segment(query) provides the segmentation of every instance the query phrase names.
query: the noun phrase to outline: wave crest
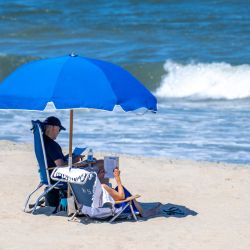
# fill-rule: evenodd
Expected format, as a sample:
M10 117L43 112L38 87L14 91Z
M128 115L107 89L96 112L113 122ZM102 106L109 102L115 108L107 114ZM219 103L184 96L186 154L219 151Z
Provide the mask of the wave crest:
M163 76L160 87L156 91L156 96L163 98L180 98L203 99L230 99L228 100L246 98L250 97L250 65L247 64L235 66L223 62L219 63L193 63L185 65L174 62L168 59L164 65L164 70L168 73Z

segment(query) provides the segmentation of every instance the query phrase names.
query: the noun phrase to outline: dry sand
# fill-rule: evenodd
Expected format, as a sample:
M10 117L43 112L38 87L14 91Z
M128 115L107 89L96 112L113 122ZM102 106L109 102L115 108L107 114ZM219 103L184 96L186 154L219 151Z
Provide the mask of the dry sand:
M186 161L125 156L120 156L120 165L123 183L130 191L143 195L139 200L147 207L156 202L160 202L164 204L163 208L167 208L172 204L179 208L184 213L183 217L177 214L169 216L163 213L156 217L136 222L124 221L113 224L92 222L88 223L78 223L68 222L66 217L61 214L51 216L48 209L37 215L28 214L22 211L26 196L39 182L37 170L37 165L33 150L32 145L21 144L5 141L0 141L0 169L1 173L0 210L0 249L120 249L166 249L170 250L179 249L202 250L207 249L230 250L250 250L250 217L249 213L250 195L250 165L234 165Z

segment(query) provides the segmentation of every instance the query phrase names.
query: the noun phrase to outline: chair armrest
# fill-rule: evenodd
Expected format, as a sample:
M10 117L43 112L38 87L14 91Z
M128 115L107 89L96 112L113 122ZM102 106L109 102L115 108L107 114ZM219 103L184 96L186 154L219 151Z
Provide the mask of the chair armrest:
M75 167L87 167L90 165L88 163L84 162L80 162L76 163L71 164Z
M141 197L141 196L137 194L138 195L135 195L128 197L127 198L123 200L115 201L115 204L119 204L124 202L128 202L138 198Z
M86 167L89 165L86 163L75 163L71 165L74 167ZM48 167L47 170L53 170L58 167L60 166L54 166L56 167ZM64 164L66 165L61 166L59 167L68 167L68 164Z
M52 170L56 168L57 167L48 167L47 170Z
M54 166L56 167L48 167L47 170L54 170L54 169L59 167L59 166ZM63 165L65 166L60 166L61 167L59 168L64 167L68 167L68 165Z

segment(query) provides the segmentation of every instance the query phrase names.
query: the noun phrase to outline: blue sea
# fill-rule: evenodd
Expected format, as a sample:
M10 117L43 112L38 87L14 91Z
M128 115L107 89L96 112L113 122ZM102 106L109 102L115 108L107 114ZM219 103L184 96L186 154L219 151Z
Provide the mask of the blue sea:
M74 146L88 146L97 151L111 151L117 154L125 154L158 157L166 157L174 159L188 159L217 162L250 164L250 1L233 0L203 1L152 0L94 1L68 0L57 1L17 0L0 0L0 77L1 81L14 70L24 63L37 59L68 55L72 52L85 56L110 61L127 69L155 94L158 100L158 114L133 112L127 113L116 110L112 112L92 110L77 110L74 114ZM48 114L60 117L64 126L69 129L69 114L68 110L39 112L0 110L0 139L32 143L31 119L44 119ZM68 131L59 134L58 141L65 148L68 144Z

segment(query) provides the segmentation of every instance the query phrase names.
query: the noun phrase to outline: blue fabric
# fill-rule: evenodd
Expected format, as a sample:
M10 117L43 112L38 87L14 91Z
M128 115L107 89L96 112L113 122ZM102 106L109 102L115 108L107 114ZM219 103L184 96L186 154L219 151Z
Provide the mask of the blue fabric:
M36 157L38 162L40 178L41 183L48 185L48 181L47 176L45 164L43 152L40 135L38 126L40 126L41 122L39 121L32 121L34 137L34 149Z
M133 195L124 187L123 187L125 195L125 199ZM116 204L115 203L115 207L118 208L123 207L128 203L126 202L122 202L124 203ZM130 213L131 211L130 207L129 206L122 212L126 213ZM135 206L133 202L132 201L132 206L134 210L134 212L137 212L135 213L139 212L137 208ZM115 190L118 191L118 187L116 187Z
M39 126L42 132L43 130L43 126L44 126L42 122L38 120L34 121L32 119L32 128L34 136L34 149L35 153L38 163L40 179L41 183L46 184L44 185L49 185L49 181L48 181L46 168L45 164L44 157L41 140L39 130ZM67 183L63 182L64 183L59 183L58 182L57 187L63 190L67 190ZM53 183L55 183L56 182L50 179L50 184ZM51 171L49 171L49 176L51 173Z
M0 84L0 109L15 109L38 110L44 110L48 102L53 102L57 109L78 108L91 108L107 110L113 110L115 105L120 105L126 111L135 110L139 108L145 108L153 111L157 111L157 100L138 80L125 70L118 66L108 62L77 56L65 56L56 58L40 60L29 63L22 66L15 71Z
M62 211L67 211L67 205L68 207L67 198L61 198L60 201L59 206L59 210Z

